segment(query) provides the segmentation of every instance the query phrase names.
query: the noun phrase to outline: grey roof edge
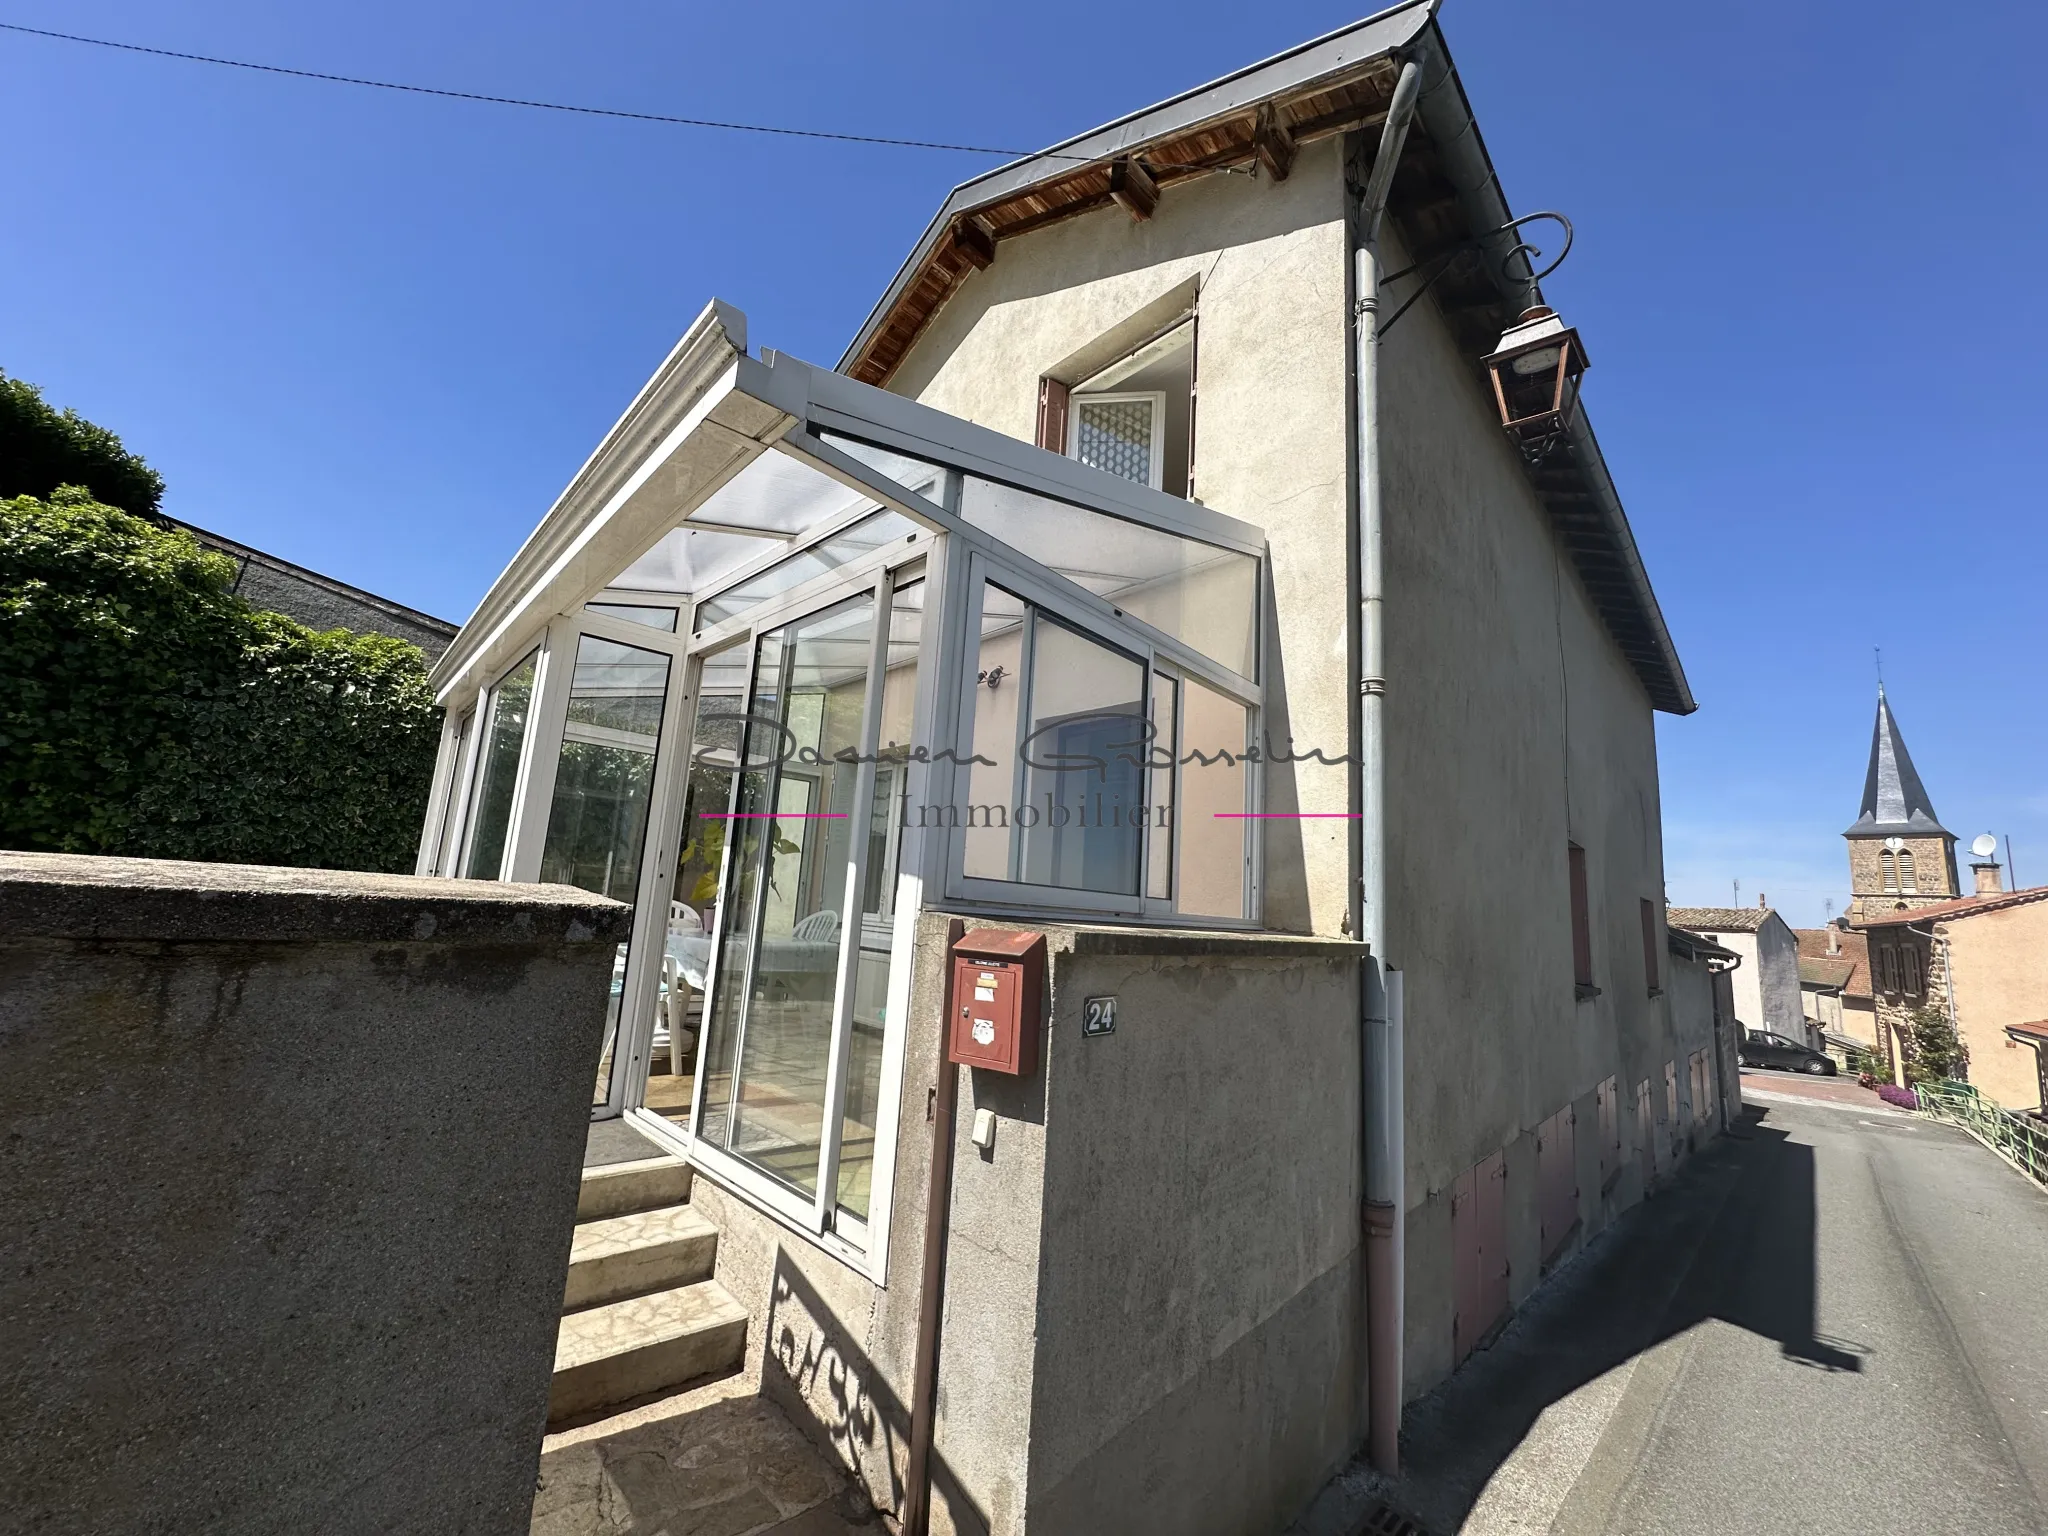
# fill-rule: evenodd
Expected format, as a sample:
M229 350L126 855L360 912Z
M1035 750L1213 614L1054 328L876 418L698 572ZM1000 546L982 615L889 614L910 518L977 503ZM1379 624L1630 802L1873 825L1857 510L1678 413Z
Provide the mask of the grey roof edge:
M1405 0L1397 5L988 172L956 186L918 240L836 364L843 372L862 352L955 218L960 214L1067 173L1088 162L1111 159L1133 147L1245 109L1279 93L1404 47L1432 26L1440 0Z
M1514 215L1440 28L1432 14L1425 44L1425 59L1441 70L1433 84L1426 79L1417 110L1465 209L1472 229L1497 231ZM1574 405L1567 433L1624 567L1632 591L1669 679L1670 697L1655 706L1682 717L1698 709L1617 489L1582 399ZM1490 234L1482 243L1488 276L1517 310L1544 300L1538 284L1513 282L1505 276L1506 261L1520 240L1515 233Z
M1673 699L1656 707L1681 717L1695 712L1698 708L1634 536L1631 525L1582 402L1572 413L1566 432L1581 458L1581 466L1590 482L1610 538L1614 541L1624 565L1632 592L1657 648L1673 692Z
M444 631L451 639L461 627L457 624L371 592L168 514L160 514L162 522L192 534L205 547L278 569L308 583L430 630Z

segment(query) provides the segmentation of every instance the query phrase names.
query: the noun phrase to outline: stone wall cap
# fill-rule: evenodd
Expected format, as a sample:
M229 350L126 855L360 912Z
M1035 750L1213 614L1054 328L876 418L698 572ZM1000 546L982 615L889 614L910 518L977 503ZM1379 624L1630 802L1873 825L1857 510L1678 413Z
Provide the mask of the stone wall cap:
M33 938L213 942L301 942L618 943L630 932L631 909L622 903L562 884L520 884L327 870L0 850L0 939Z

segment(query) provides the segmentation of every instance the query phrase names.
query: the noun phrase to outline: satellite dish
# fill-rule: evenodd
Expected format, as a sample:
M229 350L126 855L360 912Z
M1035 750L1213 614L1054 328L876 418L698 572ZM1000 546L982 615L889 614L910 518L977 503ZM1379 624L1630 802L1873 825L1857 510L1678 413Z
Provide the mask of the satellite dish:
M1901 837L1894 835L1886 838L1882 845L1886 849L1895 853L1902 850L1905 846L1905 840Z
M1990 858L1995 852L1997 845L1996 837L1988 833L1977 836L1971 844L1971 852L1980 859Z

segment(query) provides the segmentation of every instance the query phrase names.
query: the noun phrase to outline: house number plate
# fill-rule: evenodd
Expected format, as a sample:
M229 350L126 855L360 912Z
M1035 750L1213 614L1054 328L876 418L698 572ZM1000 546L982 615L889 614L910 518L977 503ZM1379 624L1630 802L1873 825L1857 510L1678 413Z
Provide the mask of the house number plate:
M1117 1019L1117 997L1111 996L1084 999L1083 1036L1105 1036L1114 1032Z

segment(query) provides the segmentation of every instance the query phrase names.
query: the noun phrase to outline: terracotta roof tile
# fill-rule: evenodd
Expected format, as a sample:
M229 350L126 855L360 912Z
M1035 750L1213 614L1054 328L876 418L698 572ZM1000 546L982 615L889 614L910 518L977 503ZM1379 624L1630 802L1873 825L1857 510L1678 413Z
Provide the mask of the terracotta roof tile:
M1920 906L1900 911L1885 912L1855 920L1857 926L1866 929L1965 917L2048 899L2048 885L2011 892L1968 897Z
M1829 929L1794 929L1802 962L1810 959L1847 962L1852 971L1844 986L1844 995L1866 999L1872 996L1869 977L1868 936L1861 931L1836 929L1832 930L1836 944L1836 953L1829 953Z
M1667 918L1671 925L1693 931L1756 931L1775 913L1769 908L1701 908L1671 907L1667 910Z
M1799 963L1799 973L1802 984L1814 984L1818 986L1847 989L1847 984L1857 970L1855 964L1845 958L1811 958L1802 956Z

